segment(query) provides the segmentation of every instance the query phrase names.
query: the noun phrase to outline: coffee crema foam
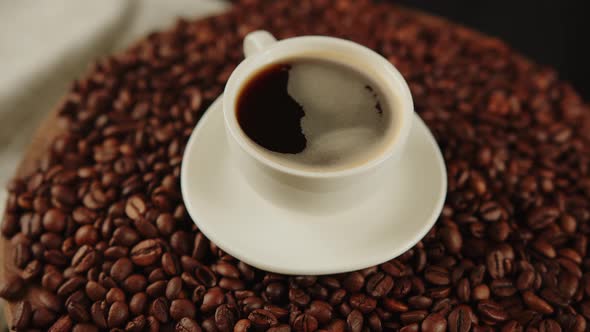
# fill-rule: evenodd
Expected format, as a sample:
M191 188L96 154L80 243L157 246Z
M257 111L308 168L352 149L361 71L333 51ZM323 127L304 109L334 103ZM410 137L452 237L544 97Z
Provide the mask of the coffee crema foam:
M272 103L272 112L285 112L284 116L274 115L258 115L258 119L252 118L250 122L263 121L256 124L256 128L249 128L247 123L239 122L245 133L259 145L260 151L272 160L285 166L303 170L322 171L337 171L359 166L378 156L387 147L391 133L391 119L392 115L382 103L377 92L368 78L345 65L324 60L295 59L284 64L272 65L256 74L250 79L239 98L263 100L258 104L268 108L268 103ZM294 124L305 138L301 149L287 153L281 149L276 149L276 142L296 140L291 126L284 126L285 118L300 122ZM272 83L268 73L272 74L273 67L283 71L283 76L280 82ZM262 129L272 131L267 137L272 138L272 144L256 137ZM288 71L287 92L289 100L285 100L283 91L277 91L285 81L284 71ZM293 111L293 100L303 111L304 115L294 116ZM249 111L238 102L238 119L242 118L241 114ZM284 96L281 100L264 96L266 92ZM256 82L258 74L267 75L266 82ZM247 90L250 84L258 84L257 89ZM278 137L282 135L289 135L292 137ZM281 130L275 129L282 126Z

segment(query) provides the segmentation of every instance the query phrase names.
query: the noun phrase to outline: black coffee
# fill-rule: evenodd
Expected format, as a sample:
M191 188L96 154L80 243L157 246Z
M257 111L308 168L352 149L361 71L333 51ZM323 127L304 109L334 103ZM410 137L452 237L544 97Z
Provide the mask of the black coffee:
M302 107L289 95L287 90L291 66L287 64L274 64L260 71L248 83L241 92L238 99L237 114L239 124L248 137L261 146L271 151L282 153L300 153L305 149L307 141L301 127L301 119L305 114Z
M391 114L384 112L377 92L368 78L346 66L327 61L297 59L287 63L273 64L259 71L247 82L237 98L237 119L242 129L249 138L265 150L264 152L280 163L292 166L325 170L343 169L361 164L369 160L383 149L386 144Z

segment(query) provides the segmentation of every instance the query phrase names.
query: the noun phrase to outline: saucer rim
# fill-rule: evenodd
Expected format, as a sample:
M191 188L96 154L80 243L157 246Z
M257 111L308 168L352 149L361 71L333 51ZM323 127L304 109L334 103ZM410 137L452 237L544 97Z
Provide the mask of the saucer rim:
M276 266L255 258L245 256L236 251L227 243L214 234L215 232L209 232L200 226L198 208L193 206L190 201L184 198L189 196L187 192L188 172L186 162L196 143L198 134L206 124L208 119L217 111L223 116L223 95L220 95L207 109L202 115L192 132L186 145L181 166L180 179L181 193L185 207L192 221L205 236L225 252L237 259L260 270L287 275L327 275L354 271L381 264L399 256L416 245L433 227L441 213L446 199L447 189L447 171L442 153L432 133L416 112L413 117L420 123L412 126L412 130L424 131L429 144L434 146L437 163L440 167L441 174L439 186L440 190L437 201L433 208L429 218L419 229L405 245L397 247L390 251L351 263L346 263L317 268L309 268L297 266ZM225 139L222 144L229 144ZM417 126L422 126L423 130L418 129ZM223 127L223 135L227 135Z

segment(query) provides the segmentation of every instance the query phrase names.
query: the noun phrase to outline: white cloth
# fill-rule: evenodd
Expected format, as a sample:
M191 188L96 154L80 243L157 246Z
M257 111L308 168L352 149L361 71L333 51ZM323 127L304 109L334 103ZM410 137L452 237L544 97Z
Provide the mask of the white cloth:
M123 49L149 32L160 30L172 25L179 18L196 18L223 12L229 4L220 0L20 0L0 0L0 216L2 215L6 197L5 185L12 176L35 129L48 112L53 108L75 78L82 76L92 62L101 56Z

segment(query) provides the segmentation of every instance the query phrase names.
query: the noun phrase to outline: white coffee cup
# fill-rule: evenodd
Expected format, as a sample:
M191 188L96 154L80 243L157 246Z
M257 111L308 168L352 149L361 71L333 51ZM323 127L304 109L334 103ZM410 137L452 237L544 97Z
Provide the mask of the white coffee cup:
M291 38L278 41L267 31L256 31L247 35L244 41L244 52L246 57L231 74L224 91L223 100L223 108L225 123L231 154L235 164L255 190L266 199L272 200L281 207L304 213L332 213L354 205L369 197L379 189L380 175L384 165L400 158L409 135L414 115L413 102L407 83L397 69L383 57L368 48L348 40L322 36L307 36ZM387 136L384 149L362 163L343 169L331 171L313 170L282 164L269 157L265 150L247 136L238 123L236 110L238 97L243 88L256 73L272 64L285 62L294 59L323 60L343 64L358 71L371 79L377 91L380 91L380 104L384 112L390 112L390 117L392 134Z

